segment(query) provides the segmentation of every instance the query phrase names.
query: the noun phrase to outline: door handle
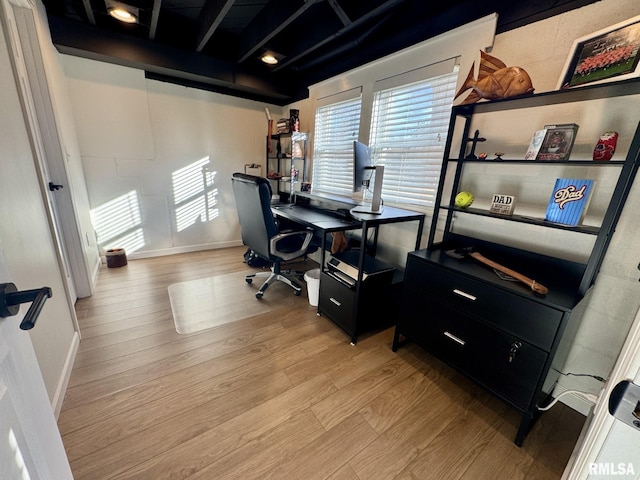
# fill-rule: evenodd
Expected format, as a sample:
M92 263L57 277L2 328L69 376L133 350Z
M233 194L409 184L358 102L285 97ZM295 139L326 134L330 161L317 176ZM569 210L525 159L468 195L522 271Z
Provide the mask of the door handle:
M63 185L55 184L53 182L49 182L48 185L50 191L56 191L62 188L64 188Z
M20 325L21 330L29 330L33 328L47 298L51 298L52 294L52 289L48 287L37 289L22 291L18 291L14 283L4 283L0 285L0 317L16 316L19 310L19 305L23 303L32 302Z

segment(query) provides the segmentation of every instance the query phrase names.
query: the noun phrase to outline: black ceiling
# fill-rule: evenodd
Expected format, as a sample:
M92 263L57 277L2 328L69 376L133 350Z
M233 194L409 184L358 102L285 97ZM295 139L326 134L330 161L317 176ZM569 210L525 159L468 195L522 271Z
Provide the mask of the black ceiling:
M125 0L121 2L138 9L139 24L124 24L110 17L106 8L116 0L44 0L53 41L59 52L143 69L149 77L282 105L306 97L308 86L409 46L494 12L498 13L498 33L592 3L598 0L446 0L442 1L416 0ZM258 59L267 50L280 58L280 64L269 67Z

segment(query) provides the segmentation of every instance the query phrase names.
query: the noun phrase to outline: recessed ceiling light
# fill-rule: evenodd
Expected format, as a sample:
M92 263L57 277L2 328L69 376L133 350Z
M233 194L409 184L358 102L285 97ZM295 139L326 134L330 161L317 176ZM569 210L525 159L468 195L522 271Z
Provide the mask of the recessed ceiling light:
M122 7L115 7L109 9L109 14L120 21L127 23L137 23L138 20L136 15L135 15L129 11Z
M270 54L266 54L261 57L261 60L265 63L270 65L274 65L278 63L278 60L274 55Z

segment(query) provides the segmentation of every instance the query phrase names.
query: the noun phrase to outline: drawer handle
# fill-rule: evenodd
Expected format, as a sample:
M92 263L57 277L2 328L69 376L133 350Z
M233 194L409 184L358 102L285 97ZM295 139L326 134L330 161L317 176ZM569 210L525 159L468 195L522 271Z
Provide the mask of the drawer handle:
M332 297L330 297L329 300L337 306L340 307L342 305L341 302L340 302Z
M447 331L445 331L444 334L445 336L462 346L464 346L466 342L463 340L454 335Z
M458 289L454 289L453 292L458 295L468 299L474 301L476 300L476 296L472 295Z

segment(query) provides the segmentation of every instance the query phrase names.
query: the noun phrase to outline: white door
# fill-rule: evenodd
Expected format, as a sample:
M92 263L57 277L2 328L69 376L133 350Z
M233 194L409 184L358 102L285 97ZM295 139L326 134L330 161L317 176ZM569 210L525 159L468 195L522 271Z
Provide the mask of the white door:
M19 325L30 304L24 304L16 316L0 318L0 480L65 480L73 478L53 412L31 343L28 333L19 329ZM11 283L11 277L7 268L0 238L0 283Z
M4 10L7 16L6 20L11 27L8 31L8 46L13 55L19 86L22 90L25 102L25 116L30 125L34 143L35 155L43 181L47 187L48 205L53 222L52 227L57 240L58 256L67 286L68 295L72 304L78 299L71 266L69 261L71 257L67 246L69 242L65 235L65 226L62 221L58 198L69 193L59 191L68 183L63 162L60 158L61 153L51 107L51 101L45 83L44 67L40 53L34 16L32 9L17 5L13 2L29 4L18 0L5 1ZM57 168L56 179L51 173L50 163Z
M593 416L588 419L588 425L581 440L577 445L575 455L566 470L563 478L570 480L640 479L640 430L619 420L610 414L608 405L611 392L616 385L624 380L631 380L640 386L640 310L639 310L618 359L605 388L595 407Z

